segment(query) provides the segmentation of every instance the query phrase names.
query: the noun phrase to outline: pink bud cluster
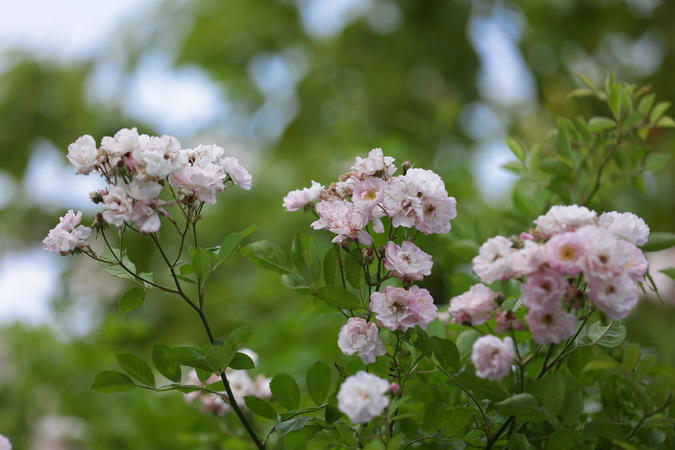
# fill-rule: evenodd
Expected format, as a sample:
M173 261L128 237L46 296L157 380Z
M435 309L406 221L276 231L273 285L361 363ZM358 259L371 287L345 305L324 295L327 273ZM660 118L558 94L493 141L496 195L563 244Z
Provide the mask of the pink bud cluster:
M136 129L120 129L114 136L105 136L98 147L92 136L87 135L80 137L68 147L68 158L75 168L77 173L86 175L96 173L103 177L110 186L91 194L92 201L103 204L102 220L108 224L117 227L127 224L134 227L141 233L156 233L160 227L160 216L170 217L165 207L177 203L189 205L200 202L215 203L215 195L226 188L228 181L246 190L251 189L252 179L250 174L235 158L226 156L224 148L214 145L200 145L194 148L183 148L177 139L171 136L151 136L138 133ZM58 225L50 234L53 238L48 237L47 250L62 253L71 251L61 249L70 246ZM170 189L171 200L163 200L161 194L166 186ZM55 240L58 234L62 238Z
M240 408L246 408L244 397L249 396L253 396L264 399L270 399L272 395L270 387L270 379L259 374L253 380L245 370L236 370L227 368L226 373L235 401ZM199 402L201 411L205 413L212 413L221 416L231 411L231 399L229 399L226 392L213 393L197 390L184 395L186 402L191 403L195 401ZM221 380L219 375L214 373L204 382L201 381L194 369L189 372L185 384L204 388ZM241 349L240 351L250 357L257 367L258 357L256 353L249 349Z

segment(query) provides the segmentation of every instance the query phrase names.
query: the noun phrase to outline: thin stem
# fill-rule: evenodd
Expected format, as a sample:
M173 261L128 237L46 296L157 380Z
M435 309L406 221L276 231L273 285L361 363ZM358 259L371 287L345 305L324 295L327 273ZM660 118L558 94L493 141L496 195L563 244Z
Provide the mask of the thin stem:
M511 423L515 420L515 416L510 416L500 427L488 440L485 450L490 450L501 435Z
M545 373L547 369L547 365L550 358L553 352L553 351L555 344L550 343L549 346L547 353L545 357L544 362L540 371L536 379L540 379Z
M672 391L667 398L665 403L651 412L647 413L646 409L641 419L631 431L627 437L629 439L634 436L646 421L651 417L663 411L668 408L671 404L673 399Z

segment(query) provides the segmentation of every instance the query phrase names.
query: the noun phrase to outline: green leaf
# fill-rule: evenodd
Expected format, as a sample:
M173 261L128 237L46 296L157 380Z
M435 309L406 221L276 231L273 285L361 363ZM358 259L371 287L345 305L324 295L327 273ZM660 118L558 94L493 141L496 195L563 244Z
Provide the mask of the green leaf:
M245 370L254 369L255 365L252 359L245 353L237 352L233 357L230 363L229 362L229 367L236 370Z
M495 405L499 410L505 414L515 416L525 420L545 420L546 416L537 405L537 401L531 394L521 393L512 396L500 402Z
M288 274L292 273L292 265L289 257L280 246L273 242L269 241L259 241L250 244L242 248L242 253L255 263L264 268L283 274Z
M345 274L348 282L354 289L360 289L364 284L363 261L361 251L357 249L349 252L344 264L345 264Z
M644 171L654 171L658 170L662 168L667 164L670 159L670 155L665 153L650 153L647 157L644 167Z
M283 434L289 433L304 428L311 419L310 417L297 417L299 418L289 420L285 420L276 425L275 429Z
M619 84L615 84L610 87L608 94L608 103L611 111L617 120L621 116L622 108L622 98L621 87Z
M657 103L654 107L650 115L650 121L651 123L655 123L665 112L670 106L670 103L665 101L664 101Z
M551 415L556 416L561 410L565 401L565 384L564 377L559 373L554 373L544 377L539 386L540 396L543 406Z
M125 255L120 257L120 250L113 248L112 252L107 248L105 248L101 256L102 259L113 262L112 264L101 263L101 268L107 273L118 278L129 279L135 279L134 276L121 267L116 261L121 258L121 261L128 270L135 274L136 270L135 264Z
M244 399L246 405L250 411L259 416L270 419L275 420L278 418L276 412L272 406L266 401L260 398L253 396L245 396Z
M521 144L515 139L511 137L506 137L505 141L507 145L512 152L521 162L525 162L525 150Z
M566 430L558 430L553 433L550 438L547 445L546 450L567 450L575 448L579 448L579 443L580 437L576 431Z
M204 281L208 276L211 269L211 254L202 248L197 248L194 252L192 257L191 264L195 274L199 277Z
M604 117L592 117L588 123L588 130L592 132L601 132L616 127L616 123L614 120Z
M471 329L464 331L457 336L456 341L456 345L459 352L460 358L462 360L466 359L471 353L474 342L480 337L480 333L478 331Z
M675 267L671 267L669 268L658 270L662 273L668 276L673 279L675 279Z
M325 363L318 361L309 368L306 376L307 388L312 401L317 405L323 404L331 388L332 382L332 374L329 367Z
M616 347L622 343L626 336L626 327L617 322L612 322L608 325L603 327L599 322L595 322L589 327L587 337L591 340L591 344L596 344L603 347L610 348Z
M635 366L639 360L641 355L641 349L640 345L636 344L632 344L627 346L624 350L622 364L623 368L628 371L632 371Z
M437 430L441 424L446 415L445 412L445 405L441 402L434 402L426 406L423 420L422 425L426 432L433 433Z
M337 286L328 286L317 289L314 293L314 295L329 304L341 309L354 309L359 308L362 306L358 298L357 298L345 289Z
M181 373L180 366L164 356L164 352L170 348L168 346L160 344L154 344L152 354L153 362L157 370L168 379L177 383L181 383Z
M641 100L638 107L638 111L644 115L646 115L652 106L654 102L655 98L655 94L651 94L647 95L641 99Z
M557 148L558 154L568 160L572 160L572 150L570 138L569 133L569 125L568 121L564 120L559 120L558 127L559 127L556 140L557 144Z
M326 254L324 258L323 267L323 276L325 284L329 286L335 286L339 284L339 266L338 257L335 251L331 248Z
M149 365L141 358L133 354L125 353L118 353L115 355L120 366L128 375L147 386L155 387L155 381L153 372Z
M135 387L132 381L129 377L122 373L115 371L106 370L101 372L96 375L90 387L91 389L101 393L107 393L133 390Z
M181 365L212 372L213 370L209 364L207 356L204 352L194 347L182 346L183 347L168 348L163 353L164 357L175 364Z
M299 405L300 397L300 391L296 382L292 376L284 373L282 373L273 377L270 383L270 387L273 395L278 402L287 409L292 410L296 409Z
M656 126L664 128L671 128L675 127L675 121L672 117L668 116L663 116L657 121Z
M259 228L255 225L251 225L240 232L235 232L230 234L225 237L220 246L220 248L216 258L216 263L214 267L216 268L229 260L236 251L242 240L254 232Z
M583 434L587 436L601 436L611 441L624 438L625 434L619 425L607 418L602 417L587 423L584 429Z
M125 314L129 312L133 311L137 309L143 304L145 296L145 289L136 287L128 290L122 294L119 300L119 308L120 314Z
M328 405L325 409L325 412L324 417L327 424L330 424L336 422L342 415L342 413L336 407L332 405Z
M434 336L430 337L433 353L441 367L448 372L455 372L459 367L459 353L455 343L450 340Z
M507 162L501 165L501 167L507 170L516 174L523 174L524 170L522 165L520 162L510 161L512 162Z
M667 249L675 245L675 234L666 232L656 232L651 234L647 243L642 246L642 251L652 252Z
M520 433L515 433L508 439L508 448L512 450L530 450L532 447L527 438L524 434Z
M212 370L216 372L221 372L230 365L241 343L250 335L250 329L243 327L233 330L227 338L221 342L217 341L209 347L207 354L208 358L208 363Z
M321 274L321 263L317 256L313 253L313 237L304 233L297 233L293 239L291 255L292 261L298 272L308 285L313 285L319 278Z

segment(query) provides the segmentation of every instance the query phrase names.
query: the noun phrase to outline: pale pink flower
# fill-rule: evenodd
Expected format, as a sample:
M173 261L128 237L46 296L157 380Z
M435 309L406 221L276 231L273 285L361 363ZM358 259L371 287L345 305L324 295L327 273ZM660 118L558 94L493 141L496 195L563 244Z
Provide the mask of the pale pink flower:
M136 128L128 129L124 128L120 130L112 137L107 136L102 139L101 144L101 148L109 159L111 166L115 166L121 159L124 155L132 154L137 150L140 144L138 132L137 132Z
M402 288L391 286L386 286L383 293L376 292L371 295L370 310L375 313L377 319L381 326L393 331L399 329L404 331L417 325L424 329L426 329L428 323L432 321L436 316L437 309L428 291L417 286L413 286L408 290Z
M471 358L476 370L476 375L481 378L495 381L499 381L509 374L515 358L515 350L513 341L510 337L506 337L502 340L495 336L491 335L485 335L477 339L473 345Z
M452 316L455 323L466 324L478 325L487 321L497 306L495 300L498 294L483 284L477 284L472 286L469 290L460 295L453 297L450 301L449 312Z
M497 333L505 333L512 329L515 330L523 330L524 326L521 322L515 315L512 311L499 308L495 316L495 329Z
M232 369L226 371L226 375L232 391L234 399L239 406L244 406L245 402L244 397L255 393L255 387L253 382L245 370L230 370Z
M88 245L86 239L90 236L91 228L80 225L82 214L79 210L76 214L70 209L65 215L61 217L59 222L48 234L42 242L43 249L50 252L66 255L78 248L82 248Z
M225 171L230 178L236 185L245 190L250 190L252 186L252 176L245 167L241 165L237 159L233 157L227 157L222 160L222 165Z
M636 305L639 299L639 293L637 285L626 272L614 277L602 278L588 277L589 295L592 300L605 315L612 320L624 319Z
M546 214L538 217L535 221L537 233L543 237L550 237L552 235L575 230L582 226L595 223L597 219L597 214L584 206L572 205L557 205L550 208Z
M272 394L270 385L271 379L264 376L265 375L258 374L254 380L253 389L252 395L264 399L268 399L272 398Z
M506 280L512 276L512 269L509 261L512 253L514 252L512 241L502 236L496 236L489 239L480 246L479 253L472 261L474 271L483 282L488 284L498 280Z
M200 406L200 410L205 413L213 413L221 416L230 411L231 407L223 399L221 396L225 393L215 394L197 390L184 394L184 398L187 403L191 403L198 399ZM205 387L210 384L219 381L220 377L213 373L205 383L202 383L194 369L191 369L188 373L187 381L183 384L200 387Z
M589 252L588 243L581 234L574 232L567 232L555 235L545 244L545 252L546 262L552 267L562 273L574 276L578 274L583 267L585 258Z
M296 211L301 209L318 199L324 187L320 184L312 180L310 187L291 191L283 198L283 207L290 212Z
M370 219L369 214L357 207L353 203L343 200L329 200L319 202L316 206L316 211L320 218L311 224L312 228L317 229L326 229L338 235L333 241L335 243L343 242L347 238L357 240L364 245L370 245L373 241L371 236L364 230Z
M566 292L569 284L562 274L555 270L547 268L543 268L538 271L530 275L527 280L521 287L521 297L524 305L531 310L545 311L552 310L559 306L560 299Z
M67 158L76 169L76 173L81 174L89 174L95 169L99 162L99 152L94 139L89 135L84 135L79 138L73 143L68 146L68 153Z
M348 319L347 323L341 327L338 338L338 345L340 349L344 354L349 355L357 354L362 360L364 364L370 364L375 362L376 357L386 354L384 346L380 338L379 330L375 323L365 321L365 319L352 317Z
M354 187L360 182L360 179L354 176L349 176L342 180L342 179L335 184L335 192L343 199L347 197L352 195Z
M391 272L393 276L404 281L418 281L431 274L431 270L433 265L432 256L423 251L413 243L405 240L400 247L394 241L388 241L385 251L384 267Z
M598 221L598 226L609 230L619 237L624 239L640 247L647 242L650 231L648 226L643 219L636 215L628 212L621 213L613 211L601 214Z
M384 155L382 149L376 148L371 150L366 158L356 157L354 164L351 168L351 170L357 177L361 178L371 176L376 176L384 178L388 178L396 171L396 167L393 164L396 159Z
M369 210L376 208L381 200L382 196L388 185L385 181L379 178L367 178L357 183L353 188L352 197L353 203L362 209Z
M648 269L648 262L643 252L635 245L627 241L622 240L620 243L624 249L625 253L629 256L627 262L624 268L627 272L632 280L636 282L642 280Z
M194 165L190 165L184 166L176 170L171 174L170 179L171 184L178 187L183 194L189 196L193 196L201 201L212 204L216 203L216 193L221 192L224 188L223 180L224 175L222 168L214 164L212 164L207 167L202 167Z
M572 314L565 312L559 304L551 308L543 310L530 310L525 318L535 341L541 344L547 344L551 343L556 344L567 338L571 337L576 332L576 317Z
M130 221L133 208L132 200L124 188L117 186L113 186L102 196L104 208L103 217L106 222L112 225L119 227L126 221Z
M447 233L451 228L450 221L456 217L456 200L452 197L448 197L444 183L440 176L430 170L413 168L408 170L406 174L400 177L406 184L412 184L416 192L416 196L421 198L421 214L417 213L417 219L414 226L419 230L426 234L436 233L441 234Z
M146 175L153 177L164 178L180 167L184 166L181 156L182 156L180 143L175 137L166 135L160 136L155 136L141 135L139 138L139 146L133 151L132 156Z
M160 219L158 214L152 203L141 201L136 201L133 206L130 217L131 222L138 228L141 233L153 233L158 231L160 227Z
M389 403L389 399L385 395L390 386L388 381L371 374L364 371L360 371L355 375L348 377L341 385L337 395L338 405L338 409L349 417L353 423L367 423L382 413Z
M391 220L393 227L413 227L424 214L422 201L418 194L417 186L412 183L407 182L401 177L397 177L390 180L388 187L384 192L381 205Z
M544 246L537 243L531 240L523 240L523 247L510 252L508 258L508 264L511 269L511 277L521 277L532 273L538 270L541 265L545 262Z
M12 450L12 446L10 441L9 440L9 439L2 435L0 435L0 450Z
M135 177L127 187L128 193L130 197L136 200L150 201L158 198L162 189L162 185L152 180L142 180Z
M606 229L595 226L585 226L576 232L583 237L586 242L589 250L583 263L583 270L587 278L591 277L600 278L610 278L620 274L624 271L629 259L629 255L619 239L611 232Z

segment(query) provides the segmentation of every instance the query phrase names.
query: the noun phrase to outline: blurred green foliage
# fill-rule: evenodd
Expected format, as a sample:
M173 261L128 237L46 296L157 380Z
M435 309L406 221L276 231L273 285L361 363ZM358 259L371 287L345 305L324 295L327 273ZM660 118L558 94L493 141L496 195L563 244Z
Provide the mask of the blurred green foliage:
M216 245L225 234L257 223L256 239L270 239L288 249L294 231L307 225L305 216L283 212L280 199L288 190L308 185L311 178L326 183L355 156L379 145L400 161L408 159L443 175L449 193L458 199L459 215L448 236L421 239L420 245L436 248L434 273L425 284L440 306L470 283L468 266L479 242L495 233L510 234L523 228L522 215L514 216L510 199L491 205L482 201L473 171L477 142L462 124L462 111L467 104L482 100L478 80L481 62L470 37L471 20L491 14L495 7L513 11L522 28L517 44L531 72L536 99L531 107L492 105L507 120L508 132L522 142L543 142L556 117L610 116L601 103L567 98L567 92L582 85L575 76L587 67L571 64L573 54L591 60L599 80L611 69L618 79L652 85L659 99L675 102L671 71L675 66L674 2L662 0L651 13L636 13L633 1L569 0L494 3L487 1L397 2L401 22L388 33L377 32L366 18L358 18L332 39L307 35L299 8L292 1L194 1L160 3L156 11L120 30L123 63L130 75L145 53L168 50L177 67L195 66L206 72L224 91L243 119L235 132L257 158L252 192L228 192L226 199L207 211L201 232L204 245ZM130 392L105 397L88 389L95 372L115 366L115 351L133 352L150 359L151 343L202 345L205 341L196 319L187 314L185 305L160 294L150 294L141 309L120 318L116 303L121 287L104 278L90 275L96 269L76 262L64 274L63 291L55 294L55 321L66 323L85 302L97 302L96 327L82 337L44 326L12 325L0 330L0 433L10 436L18 449L35 447L45 417L52 415L76 417L84 424L84 433L74 433L68 448L128 449L249 448L247 441L232 435L234 417L217 418L199 413L175 393ZM0 75L0 168L20 185L36 142L44 138L62 150L81 134L108 135L123 126L136 126L146 132L161 131L125 116L119 103L94 100L86 84L98 62L121 57L111 50L83 63L62 64L21 53L7 54L8 65ZM315 360L344 361L334 342L342 318L337 314L318 314L314 300L284 288L277 275L259 270L239 255L211 279L206 306L218 336L244 324L256 327L248 345L259 353L262 373L292 372L299 381ZM299 59L305 73L296 87L297 114L279 139L257 140L254 113L266 100L250 73L254 60L280 54ZM630 210L646 219L653 231L672 231L675 207L673 165L645 180L645 191L635 190L629 182L599 193L592 205L599 210ZM640 344L664 365L675 365L675 312L671 298L664 304L646 300L627 321L628 341ZM0 211L2 250L18 250L36 245L62 211L42 208L20 190ZM663 58L651 74L624 63L608 43L612 35L635 41L649 32L655 35ZM160 257L139 241L132 259L149 271L158 265ZM651 134L648 142L659 152L671 154L675 136L668 131ZM135 31L141 21L155 24L150 35ZM528 206L533 219L545 206ZM194 135L209 135L209 129L199 129Z

